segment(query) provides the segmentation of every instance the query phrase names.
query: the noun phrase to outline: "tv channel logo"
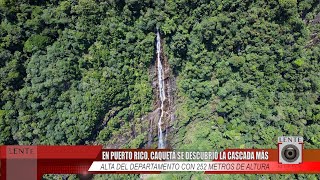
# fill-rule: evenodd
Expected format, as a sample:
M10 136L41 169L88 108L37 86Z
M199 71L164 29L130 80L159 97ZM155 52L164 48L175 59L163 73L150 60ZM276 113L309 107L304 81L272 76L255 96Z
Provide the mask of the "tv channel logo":
M280 136L282 137L278 137L278 147L279 163L282 164L298 164L302 163L302 159L303 143L303 137L299 136Z

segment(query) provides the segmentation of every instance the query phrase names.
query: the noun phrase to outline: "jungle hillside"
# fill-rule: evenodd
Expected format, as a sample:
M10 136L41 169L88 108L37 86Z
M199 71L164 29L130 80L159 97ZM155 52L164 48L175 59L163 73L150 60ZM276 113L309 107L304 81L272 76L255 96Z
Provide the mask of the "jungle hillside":
M115 148L157 148L157 136L150 136L150 117L157 107L157 88L155 88L156 30L161 34L162 56L167 63L173 100L171 106L173 119L167 128L169 148L199 151L230 148L276 148L277 137L284 135L299 135L304 137L305 148L320 148L320 2L316 0L201 0L197 1L185 0L0 0L0 145L102 145ZM271 179L319 179L320 175L240 175L206 176L199 174L168 174L161 176L149 176L149 179L254 179L258 178ZM107 179L137 179L139 175L110 175ZM107 177L96 175L96 179ZM56 178L48 175L47 179Z

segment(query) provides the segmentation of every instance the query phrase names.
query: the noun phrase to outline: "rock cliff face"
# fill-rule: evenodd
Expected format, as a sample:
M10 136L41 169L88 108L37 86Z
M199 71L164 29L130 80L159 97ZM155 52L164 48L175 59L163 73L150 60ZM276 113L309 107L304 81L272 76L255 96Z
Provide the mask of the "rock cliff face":
M158 73L159 67L157 57L157 53L155 49L155 54L153 64L150 68L150 74L152 81L152 85L154 96L154 101L153 108L154 106L154 111L150 113L145 117L148 121L149 125L148 136L148 142L146 148L154 148L158 147L159 133L158 123L161 116L163 110L163 116L161 122L161 129L162 131L164 148L170 147L170 132L173 122L175 118L174 113L174 99L175 85L174 78L171 71L168 59L164 53L164 39L161 39L160 62L161 60L163 73L162 73L164 84L163 88L165 93L165 98L163 102L163 107L161 110L161 103L159 85L159 77Z
M176 89L175 83L175 79L170 68L170 66L164 50L165 46L164 39L163 37L160 41L161 41L160 57L160 61L162 66L162 74L161 74L163 82L162 86L164 91L165 97L162 108L161 107L160 90L159 86L158 59L157 49L155 45L155 47L153 60L149 69L149 73L152 87L153 91L153 111L140 118L130 120L130 128L126 128L120 133L116 135L112 136L111 140L105 146L105 148L118 148L125 147L126 144L130 143L131 140L139 136L139 135L144 136L143 144L139 147L144 148L159 148L159 120L163 111L161 122L161 127L163 143L163 148L171 148L170 142L173 137L173 133L172 129L175 118L174 111L175 113L175 100L174 96ZM111 117L119 111L114 110L116 111L110 114ZM107 121L110 119L105 119Z

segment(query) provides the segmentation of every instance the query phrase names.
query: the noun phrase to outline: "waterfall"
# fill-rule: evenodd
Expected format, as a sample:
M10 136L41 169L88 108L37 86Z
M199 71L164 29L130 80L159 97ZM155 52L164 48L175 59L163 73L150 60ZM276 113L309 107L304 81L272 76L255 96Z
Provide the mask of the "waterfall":
M159 95L161 103L160 106L160 114L161 112L158 122L158 140L159 138L158 144L158 148L165 148L165 144L163 140L162 124L162 120L164 115L164 102L166 98L165 94L164 75L164 70L162 64L160 55L161 53L161 43L159 30L157 28L157 37L156 41L157 55L157 65L158 79Z

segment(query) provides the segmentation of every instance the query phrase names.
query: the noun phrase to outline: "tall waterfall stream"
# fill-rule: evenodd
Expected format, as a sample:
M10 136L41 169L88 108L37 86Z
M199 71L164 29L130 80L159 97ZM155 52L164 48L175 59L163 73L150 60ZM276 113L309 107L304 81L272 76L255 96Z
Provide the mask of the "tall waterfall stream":
M161 60L161 42L159 30L157 30L156 46L157 50L157 66L158 84L159 89L160 107L160 114L161 112L158 122L158 147L159 149L164 148L165 148L165 143L163 139L163 135L162 126L163 122L162 122L164 115L164 102L166 99L165 90L164 75L164 71L163 66Z

